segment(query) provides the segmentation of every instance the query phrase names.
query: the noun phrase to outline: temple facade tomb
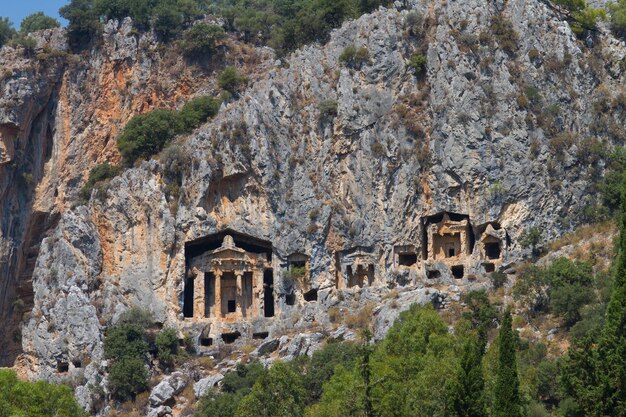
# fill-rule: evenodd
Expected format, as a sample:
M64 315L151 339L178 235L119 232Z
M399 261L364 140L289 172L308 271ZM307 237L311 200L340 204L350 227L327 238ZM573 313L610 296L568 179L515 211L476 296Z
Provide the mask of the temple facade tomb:
M221 322L232 322L260 317L270 317L274 315L273 284L272 266L267 253L255 253L236 246L234 239L231 235L225 235L221 244L218 248L206 251L193 257L188 261L185 285L184 304L183 308L185 317L197 319L209 318L217 319Z
M465 257L471 255L473 244L473 235L470 222L468 216L445 212L441 214L425 218L424 224L426 237L426 259L431 260L447 260L460 259Z

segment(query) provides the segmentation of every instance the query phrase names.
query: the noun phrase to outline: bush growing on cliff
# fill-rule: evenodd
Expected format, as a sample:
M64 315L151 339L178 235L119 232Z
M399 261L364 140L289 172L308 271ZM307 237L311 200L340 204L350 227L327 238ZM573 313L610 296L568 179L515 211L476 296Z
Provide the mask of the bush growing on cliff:
M622 35L626 33L626 0L620 0L609 4L609 9L611 13L611 23L614 30L618 33Z
M201 96L192 99L183 106L178 115L179 117L182 129L185 133L189 133L194 129L204 123L210 118L216 115L218 112L221 102L220 100L209 96Z
M369 61L369 52L367 48L363 47L358 47L351 45L345 48L344 48L339 57L339 61L347 67L356 68L358 69Z
M36 12L24 18L21 23L20 28L20 33L24 34L24 35L38 31L48 29L58 28L61 24L54 18L46 15L42 12Z
M225 32L221 27L213 24L200 23L195 25L184 33L180 45L184 54L190 57L198 57L207 56L213 53L217 46L219 41L225 37Z
M134 399L137 394L148 388L148 373L146 362L149 349L148 336L146 330L152 323L151 317L146 311L134 308L128 311L120 317L117 324L108 329L104 341L104 357L110 361L108 380L109 388L115 397L120 400Z
M220 88L234 95L237 94L241 87L245 85L248 81L246 77L240 74L236 68L232 66L228 66L219 75L217 79L218 85Z
M414 73L417 77L418 76L423 73L426 69L427 64L427 60L426 56L420 54L416 54L411 57L411 58L408 65L409 67L413 68Z
M157 153L176 135L182 131L180 121L175 112L165 109L159 109L151 112L139 115L132 118L127 124L117 141L118 148L124 160L125 165L131 166L139 159L146 159Z
M0 19L0 47L4 46L10 39L16 35L16 32L11 21L6 17Z
M221 101L212 97L205 96L194 98L184 105L180 112L164 109L158 109L150 112L135 116L127 123L117 141L117 145L126 166L132 166L138 159L147 159L159 152L179 134L188 133L205 122L211 117L217 114Z
M98 165L91 169L86 184L81 188L80 193L81 200L85 202L89 200L93 189L96 184L110 179L116 176L120 173L120 168L116 166L111 165L108 163L104 163Z
M172 328L166 328L159 332L155 341L158 353L158 358L164 365L169 366L173 363L179 353L179 343L176 330Z
M18 380L15 371L8 369L0 369L0 417L56 417L60 416L67 417L86 417L87 415L78 404L72 392L71 388L66 385L51 384L45 381L29 382Z
M70 47L75 50L79 50L87 46L90 42L93 36L100 32L102 26L93 4L93 0L73 0L68 4L59 10L59 15L69 21L67 28L67 34Z
M570 23L570 28L575 34L580 35L595 28L597 21L606 17L606 12L602 9L595 9L590 7L585 0L552 0L552 3L567 11L567 17Z

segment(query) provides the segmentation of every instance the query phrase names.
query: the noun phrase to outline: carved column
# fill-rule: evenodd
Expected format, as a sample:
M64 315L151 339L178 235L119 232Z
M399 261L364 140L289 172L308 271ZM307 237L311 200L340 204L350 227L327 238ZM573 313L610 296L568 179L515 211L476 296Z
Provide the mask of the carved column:
M221 318L223 317L222 312L221 288L221 282L222 272L220 269L216 269L213 271L215 278L215 282L214 307L215 312L214 317Z
M257 317L262 317L263 315L261 311L262 306L260 302L261 297L260 296L263 290L263 268L254 268L252 276L252 304L250 308L251 315L256 318Z
M243 271L240 270L235 272L236 278L236 301L237 311L236 315L240 317L243 313L243 283L242 285L243 277Z
M204 318L204 309L205 285L204 272L195 268L193 269L194 281L194 293L193 312L194 318L199 319Z

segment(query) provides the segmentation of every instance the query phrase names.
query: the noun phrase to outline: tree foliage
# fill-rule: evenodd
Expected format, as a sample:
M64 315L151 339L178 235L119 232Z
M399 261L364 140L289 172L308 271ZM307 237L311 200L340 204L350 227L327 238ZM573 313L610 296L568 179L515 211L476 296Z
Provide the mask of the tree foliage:
M49 29L57 28L61 25L58 20L52 17L46 15L42 12L36 12L24 18L21 23L20 27L20 31L22 34L26 34L42 30Z
M618 0L609 4L609 9L611 13L611 23L614 30L618 33L622 35L626 32L626 0Z
M598 366L596 372L598 380L598 396L597 401L598 415L626 416L626 359L626 181L622 185L622 200L620 220L621 231L618 244L619 252L616 261L612 293L607 309L604 327L601 333L597 349Z
M159 152L176 135L182 131L181 124L175 112L167 109L158 109L153 111L133 117L127 124L117 141L118 147L126 165L130 166L139 158L145 159Z
M233 66L229 66L224 69L218 76L217 81L220 88L234 95L238 93L241 87L247 83L247 78L239 73L237 69Z
M191 27L191 28L184 32L180 45L184 54L190 57L198 57L209 56L214 53L220 41L225 38L225 33L222 27L216 25L204 23L198 23Z
M55 417L59 416L68 417L84 417L88 416L81 408L74 397L71 388L65 385L51 384L45 381L29 382L18 380L15 371L8 369L0 369L0 416L5 417Z
M493 417L519 417L523 416L522 404L519 389L519 380L517 372L517 364L516 355L517 337L512 328L512 320L510 308L504 314L503 322L498 335L498 364L496 377L495 398L494 404Z
M298 417L303 416L304 410L304 403L306 396L301 377L293 368L294 367L290 364L280 362L273 365L268 372L262 373L254 385L250 394L244 397L237 408L236 417Z
M15 30L12 22L6 17L2 17L4 18L0 18L0 47L4 46L8 41L16 35L16 30Z
M109 387L115 397L121 400L133 399L138 393L148 388L148 374L146 362L149 346L147 339L145 313L135 309L129 311L120 319L116 325L108 329L104 342L104 356L111 361L108 378Z
M208 96L199 96L188 101L182 108L178 114L179 122L180 120L181 130L185 133L191 133L192 130L201 125L217 114L221 103L221 100Z
M172 328L165 328L158 333L155 341L157 349L157 355L160 361L167 366L171 365L179 353L179 345L178 336L176 330Z
M584 306L596 300L594 289L595 283L591 265L585 262L573 261L562 257L556 259L546 268L532 265L522 272L513 289L513 297L527 309L530 316L534 316L538 313L550 311L562 317L569 328L581 319Z
M88 201L91 196L92 191L95 185L101 182L106 181L118 175L120 171L119 167L109 164L107 161L106 163L100 164L91 169L89 174L88 179L84 186L81 189L80 194L82 201Z
M71 0L71 2L59 10L60 16L68 20L67 33L69 44L75 50L79 50L84 48L90 43L93 36L100 32L101 26L99 19L94 7L93 0Z

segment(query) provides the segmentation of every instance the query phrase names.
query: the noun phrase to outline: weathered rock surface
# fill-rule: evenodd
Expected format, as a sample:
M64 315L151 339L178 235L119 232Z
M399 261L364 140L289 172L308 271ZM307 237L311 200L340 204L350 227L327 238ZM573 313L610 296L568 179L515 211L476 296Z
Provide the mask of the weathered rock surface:
M149 397L149 403L152 408L155 408L164 404L172 400L174 396L182 391L188 383L187 378L180 372L174 372L153 388Z
M217 387L219 383L223 380L224 376L220 373L216 374L206 378L201 379L195 383L193 388L196 398L200 398L203 395L208 392L208 390L212 388Z

